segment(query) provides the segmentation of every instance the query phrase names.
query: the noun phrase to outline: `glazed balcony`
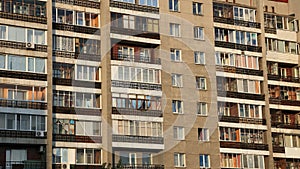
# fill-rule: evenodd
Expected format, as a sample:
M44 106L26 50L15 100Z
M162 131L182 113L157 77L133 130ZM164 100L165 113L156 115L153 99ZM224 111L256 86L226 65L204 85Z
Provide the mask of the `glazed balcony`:
M100 9L100 0L98 2L94 1L84 0L52 0L52 2L54 2L66 4L77 6L87 7L89 8L93 8Z
M96 82L84 81L71 79L61 78L57 78L53 77L53 85L61 85L68 86L85 87L90 88L101 89L101 82Z
M266 121L265 119L251 118L238 117L234 116L219 116L219 121L222 122L238 123L256 124L266 125Z
M53 134L53 140L55 141L70 142L74 142L91 143L102 143L102 137L100 136L81 136L73 135L57 134Z
M227 24L246 27L253 28L261 29L259 28L261 28L261 24L256 22L252 22L240 20L238 20L231 18L220 17L214 16L213 18L214 22Z
M47 136L46 132L44 132L44 136L41 136L37 137L36 135L36 131L25 131L9 130L0 130L0 137L5 137L20 138L31 138L42 139L46 139L46 134Z
M215 47L219 47L226 48L235 49L245 51L258 52L262 52L262 47L258 46L254 46L248 45L238 44L229 42L219 41L215 41Z
M243 74L252 75L259 76L263 76L263 71L261 70L248 69L238 68L230 66L216 66L216 71L219 71L231 73Z
M157 39L159 40L160 38L160 34L156 32L152 32L144 31L134 29L130 29L119 27L117 27L113 25L111 27L111 33L127 35L133 36L146 38ZM137 22L136 24L138 24Z
M45 102L30 101L20 100L12 100L0 98L0 107L4 107L17 108L32 109L47 110L47 103Z
M156 7L146 6L136 4L121 2L116 1L112 0L110 2L110 7L113 7L125 9L138 11L152 13L158 14L159 12L159 8Z
M243 99L258 100L262 101L266 98L264 98L265 96L260 94L256 94L242 93L230 91L223 91L218 89L217 95L221 97L225 97L236 98Z
M268 151L268 145L266 144L249 143L237 142L236 142L220 141L220 147L223 148L232 148L243 149L260 150Z
M54 106L53 107L53 111L54 113L69 114L85 115L100 116L101 116L102 112L101 114L101 109L99 108L100 109L91 108L93 109L85 108L70 107Z
M155 144L164 144L164 138L162 137L158 137L144 136L122 135L112 135L112 141L115 142L123 142L134 143L138 143Z
M112 83L112 87L130 88L133 89L148 90L152 90L161 91L162 89L162 88L161 84L157 84L141 83L135 82L119 81L113 80Z
M112 110L112 114L126 115L141 116L158 117L163 117L163 115L162 111L158 110L138 110L130 108L119 108L113 107Z
M43 81L47 81L47 76L46 74L32 73L27 72L13 71L0 70L0 77L12 78L21 79L36 80Z

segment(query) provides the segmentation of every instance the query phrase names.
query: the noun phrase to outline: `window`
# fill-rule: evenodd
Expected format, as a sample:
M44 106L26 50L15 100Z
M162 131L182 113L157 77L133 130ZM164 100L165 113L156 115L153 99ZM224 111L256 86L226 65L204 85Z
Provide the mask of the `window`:
M174 11L178 12L179 10L179 0L169 0L169 9L170 11Z
M209 141L209 130L205 128L198 128L198 140L201 141Z
M18 164L22 165L23 161L27 161L27 155L28 153L26 149L7 149L6 152L6 167L9 168L13 168L12 165L14 165Z
M174 153L174 166L177 167L185 167L185 154L183 153Z
M101 136L101 122L91 121L76 121L76 135L94 136Z
M53 48L58 51L65 51L74 52L74 39L70 37L58 36L54 35L56 36L53 36Z
M181 36L180 31L180 24L170 23L170 35L176 37L180 37Z
M197 103L197 114L200 115L207 115L207 103L202 102L198 102L200 103Z
M181 50L177 49L171 49L170 52L172 62L173 61L181 61Z
M173 138L177 140L184 140L185 136L184 131L184 127L174 126L173 129Z
M139 0L139 4L142 5L150 6L157 7L158 7L158 0Z
M142 62L146 62L147 63L151 61L151 53L150 49L144 49L146 48L140 50L140 61Z
M196 77L196 85L197 89L206 90L206 78L202 77Z
M180 74L172 74L172 86L177 87L182 87L183 85L182 79L182 75Z
M77 75L76 79L79 80L83 80L94 81L99 79L100 78L96 76L99 75L99 72L97 67L88 66L82 65L77 65Z
M183 102L178 100L173 100L172 103L172 109L173 113L183 114Z
M224 168L241 168L242 164L242 158L240 154L233 154L225 153L221 153L221 167Z
M53 148L53 156L52 154L53 158L53 163L67 163L68 161L68 149L62 148Z
M204 52L196 51L194 53L194 58L195 64L205 64L205 53Z
M101 164L101 150L99 149L77 149L76 152L76 164Z
M194 27L194 38L200 40L204 40L204 32L202 27Z
M201 15L202 13L202 3L194 2L193 3L193 14L196 15Z
M123 15L123 28L131 29L135 29L135 17L133 16L127 15Z
M209 155L206 155L202 154L198 156L200 157L199 158L200 168L209 168L210 166L210 162Z
M135 2L135 0L113 0L116 1L123 2L130 3L134 4Z

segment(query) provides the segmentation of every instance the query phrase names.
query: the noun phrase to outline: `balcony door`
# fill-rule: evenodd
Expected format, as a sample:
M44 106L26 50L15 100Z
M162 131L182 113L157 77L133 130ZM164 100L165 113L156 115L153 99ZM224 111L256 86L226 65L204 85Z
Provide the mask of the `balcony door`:
M20 150L13 149L11 150L6 150L6 169L13 169L13 166L16 165L24 164L24 161L28 160L27 159L27 150L19 149Z

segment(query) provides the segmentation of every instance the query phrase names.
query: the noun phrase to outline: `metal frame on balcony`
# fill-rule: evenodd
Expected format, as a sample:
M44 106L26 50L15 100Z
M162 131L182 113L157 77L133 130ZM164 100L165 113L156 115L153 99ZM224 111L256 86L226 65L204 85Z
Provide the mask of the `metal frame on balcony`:
M87 27L83 26L72 25L60 23L52 23L53 27L53 29L60 30L75 32L88 34L99 35L100 35L100 28Z
M74 135L58 134L53 134L53 139L54 141L71 142L76 142L93 143L102 143L102 137L100 136L82 136Z
M53 56L59 57L70 58L82 60L95 61L96 61L100 62L101 60L101 55L86 54L80 53L71 52L57 51L53 51Z
M90 88L101 89L101 82L95 82L85 81L70 79L58 78L54 78L53 76L53 84L56 85L74 86L79 87L85 87Z
M143 31L132 29L121 28L119 27L111 26L111 33L121 34L133 36L140 37L155 39L160 39L160 34L155 32L151 32Z
M78 6L93 8L100 9L100 0L99 1L99 2L92 1L88 0L52 0L52 2L55 2L67 4Z
M41 45L35 44L35 47L33 48L28 48L26 47L26 43L24 42L14 42L10 41L0 40L0 47L4 47L9 48L17 49L30 50L43 52L47 52L47 45Z
M255 94L243 93L228 91L223 91L218 89L217 94L219 96L223 97L238 98L243 99L258 100L262 101L265 100L265 96L262 94Z
M43 81L47 81L47 74L32 73L26 72L13 71L7 70L0 70L0 77L14 78L19 79L37 80Z
M112 0L110 2L110 7L114 7L119 8L132 10L144 12L146 12L158 14L159 12L159 8L156 7L146 6L136 4L121 2L116 1Z
M219 119L220 122L225 122L236 123L240 123L255 124L260 124L264 125L266 124L266 120L265 119L249 118L240 117L230 116L220 116Z
M276 34L277 34L277 32L276 28L273 28L265 27L265 33Z
M2 18L14 20L29 22L45 24L47 24L47 18L45 17L40 17L27 15L23 14L11 13L4 12L0 12L0 18Z
M140 136L124 135L114 135L113 133L112 137L112 141L115 142L122 142L139 143L156 144L164 144L164 138L162 137L158 137L144 136Z
M286 123L277 121L271 121L272 128L273 127L279 128L294 129L300 129L300 124L296 123L294 124L290 123Z
M138 57L134 55L128 55L124 54L112 53L112 60L119 60L123 61L136 62L140 63L153 64L159 64L160 66L161 62L160 58L154 58L150 57L148 60L144 59L144 60L140 58L138 59L137 59Z
M47 103L45 102L30 101L20 100L12 100L4 99L0 99L0 107L6 107L19 108L30 109L34 109L47 110Z
M2 169L45 169L46 167L46 162L34 160L25 160L23 161L6 161L4 162L5 166L3 166L4 168ZM1 168L2 168L1 164L0 167Z
M120 166L123 168L121 169L164 169L164 165L154 164L138 164L134 165L124 165Z
M232 49L236 49L244 51L259 52L259 53L262 52L262 47L258 46L254 46L248 45L239 44L228 42L219 41L215 41L215 46L218 47L228 48Z
M26 131L10 130L0 130L0 137L9 137L24 138L31 138L42 139L46 139L46 135L47 135L45 131L44 136L41 136L37 137L36 135L36 131Z
M112 110L112 114L128 115L141 116L158 117L162 117L163 115L162 111L160 110L139 110L128 108L119 108L113 107Z
M259 76L263 76L263 71L261 70L248 69L244 68L240 68L229 66L225 66L217 65L216 67L216 71L219 71L231 73L243 74L252 75Z
M268 74L268 80L274 80L279 81L290 82L299 83L300 81L299 77L288 76L284 76L276 75Z
M233 148L244 149L259 150L263 150L268 151L268 144L263 144L251 143L235 142L224 141L220 141L220 147L223 148Z
M241 26L247 27L260 29L261 28L261 24L256 22L251 22L240 20L238 20L231 18L218 17L214 16L213 18L214 22L222 23L227 24Z
M273 145L273 153L285 153L285 147L277 146L278 145Z
M269 103L272 104L288 105L293 106L300 106L300 99L299 101L297 100L286 100L274 98L269 98Z
M101 116L102 112L101 114L101 109L99 108L100 109L90 108L92 109L87 108L83 108L67 107L53 106L53 112L57 113L68 114L86 115L99 116Z
M148 90L152 90L161 91L162 89L162 88L161 84L155 84L141 83L135 82L119 81L113 80L112 83L112 87L114 87L128 88L135 89Z

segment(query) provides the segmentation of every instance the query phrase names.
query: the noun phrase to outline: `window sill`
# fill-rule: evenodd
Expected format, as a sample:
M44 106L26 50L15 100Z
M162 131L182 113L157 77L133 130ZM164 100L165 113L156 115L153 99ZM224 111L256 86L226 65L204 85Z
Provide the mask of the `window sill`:
M207 113L206 115L199 114L196 114L197 116L202 117L208 117Z
M172 85L173 88L183 88L183 86L174 86Z
M205 39L194 38L194 40L199 41L203 41L204 43Z
M202 91L207 91L207 89L203 89L197 88L197 90Z
M184 113L173 112L174 115L184 115Z
M170 10L169 8L169 12L180 13L182 13L178 10L179 11L174 10Z
M200 65L205 66L205 63L195 63L196 65Z
M200 13L201 14L193 13L193 15L198 16L204 16L204 14Z

